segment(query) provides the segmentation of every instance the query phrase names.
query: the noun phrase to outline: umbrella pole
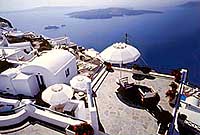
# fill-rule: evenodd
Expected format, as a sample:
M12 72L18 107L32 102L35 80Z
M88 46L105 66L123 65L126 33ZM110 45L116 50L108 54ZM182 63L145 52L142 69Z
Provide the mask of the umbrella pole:
M120 78L122 78L122 73L121 68L120 71ZM120 64L120 68L122 67L122 64Z

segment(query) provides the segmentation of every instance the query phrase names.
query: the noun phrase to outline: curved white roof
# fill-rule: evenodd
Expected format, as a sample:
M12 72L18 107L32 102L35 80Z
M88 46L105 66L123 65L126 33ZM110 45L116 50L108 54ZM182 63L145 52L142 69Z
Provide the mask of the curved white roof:
M31 66L33 67L37 66L35 67L41 67L46 69L53 73L55 73L66 64L70 62L73 58L74 58L76 57L69 52L70 51L58 49L53 49L55 50L52 50L42 54L42 55L34 59L34 60L24 67L23 67L22 71L28 72L27 71L26 67L30 68ZM32 71L36 69L32 69L31 73L32 72L33 72L35 71Z

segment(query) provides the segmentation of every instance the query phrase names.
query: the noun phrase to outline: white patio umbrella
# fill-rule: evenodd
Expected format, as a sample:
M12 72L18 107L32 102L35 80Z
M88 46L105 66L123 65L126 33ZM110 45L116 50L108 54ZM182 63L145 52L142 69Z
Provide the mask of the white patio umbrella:
M69 86L65 84L55 84L51 86L46 89L42 94L42 100L50 104L51 105L55 106L56 105L63 104L65 103L73 97L73 93L74 93L73 89Z
M104 61L109 62L113 64L124 64L136 61L140 56L140 52L134 47L125 43L123 43L119 42L121 43L116 43L111 46L107 48L102 52L100 54L101 57Z
M123 43L119 42L121 43L116 43L111 46L107 48L102 52L101 51L100 56L103 60L104 61L109 62L113 64L119 64L121 68L122 64L125 64L130 63L136 61L140 56L141 55L139 51L134 47L125 43ZM120 75L121 77L121 73L120 71Z
M91 82L91 81L92 80L87 77L82 75L78 75L74 77L73 77L71 81L70 79L70 84L72 88L78 91L86 92L88 88L88 84L86 83Z
M93 58L95 58L98 54L99 56L99 52L95 51L92 47L91 49L88 49L84 51L85 54Z

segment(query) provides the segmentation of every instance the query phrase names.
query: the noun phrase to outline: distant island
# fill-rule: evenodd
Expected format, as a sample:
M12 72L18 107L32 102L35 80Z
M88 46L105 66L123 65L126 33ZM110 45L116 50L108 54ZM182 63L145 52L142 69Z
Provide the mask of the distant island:
M66 14L64 15L67 15L71 17L72 18L89 19L108 19L113 17L126 16L140 15L144 14L161 13L163 13L159 11L143 10L135 10L123 8L107 8L105 9L97 9L82 11L74 12Z
M0 18L0 22L6 23L10 28L14 28L13 27L10 21L8 21L8 20L1 17Z
M200 7L200 1L189 1L191 2L187 2L181 5L178 6L180 7L189 7L187 8L196 7Z
M61 27L66 27L66 25L64 24L62 24Z
M43 28L46 30L55 29L59 29L61 27L53 25L50 25Z

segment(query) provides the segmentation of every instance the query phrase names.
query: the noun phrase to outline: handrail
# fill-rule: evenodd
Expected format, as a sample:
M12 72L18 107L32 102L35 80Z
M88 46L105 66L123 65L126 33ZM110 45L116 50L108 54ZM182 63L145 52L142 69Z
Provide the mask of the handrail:
M181 78L181 82L179 86L179 91L176 101L175 106L173 112L173 119L170 125L168 134L171 135L175 134L174 133L175 127L175 122L177 118L177 114L180 104L181 94L182 96L183 91L183 87L186 82L187 74L187 70L182 69L181 72L182 73Z
M93 81L95 77L99 75L97 73L101 70L102 70L104 66L102 65L104 64L100 64L100 66L95 70L93 76L92 74L91 78Z
M186 119L184 122L184 124L186 124L194 128L199 131L200 131L200 125L198 125L195 123L193 123L193 122Z
M102 83L103 83L109 72L107 70L106 74L96 89L95 92L97 92ZM105 73L104 71L103 76ZM101 77L102 77L102 76L101 75ZM98 81L99 81L99 80L98 79Z
M98 77L97 81L92 85L92 90L94 88L100 79L104 74L106 71L105 69L104 71L100 76L99 78L98 75L102 72L98 72L100 73L95 77ZM104 69L103 67L102 70ZM93 79L93 81L94 81L94 80Z

